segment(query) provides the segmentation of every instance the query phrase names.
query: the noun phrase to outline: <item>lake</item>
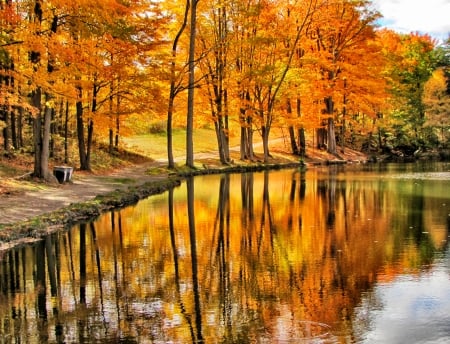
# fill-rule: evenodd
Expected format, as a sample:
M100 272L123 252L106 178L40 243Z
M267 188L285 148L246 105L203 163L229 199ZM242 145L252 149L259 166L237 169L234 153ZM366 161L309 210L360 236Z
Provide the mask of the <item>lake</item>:
M450 254L448 245L450 225L450 163L415 163L411 164L379 164L313 167L306 171L288 170L254 173L200 176L188 179L174 190L142 200L136 205L104 214L91 223L80 224L67 231L54 234L41 241L2 253L0 264L0 343L444 343L450 341Z

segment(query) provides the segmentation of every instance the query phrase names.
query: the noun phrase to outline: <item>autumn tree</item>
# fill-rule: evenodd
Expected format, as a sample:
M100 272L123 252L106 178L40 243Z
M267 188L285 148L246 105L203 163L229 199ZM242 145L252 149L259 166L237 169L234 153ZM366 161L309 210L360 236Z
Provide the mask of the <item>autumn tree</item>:
M236 34L240 41L237 45L239 51L236 59L238 75L238 95L241 102L240 110L241 136L241 149L245 153L240 155L245 157L250 153L249 130L254 126L260 131L264 150L264 161L268 160L270 156L269 147L269 137L272 126L276 119L275 112L276 105L280 100L280 91L293 64L293 60L297 53L300 42L312 21L313 14L316 10L316 1L302 1L291 3L262 1L253 3L245 8L248 25L236 24Z
M17 25L18 19L11 2L12 1L0 2L0 24L2 28L0 38L0 121L0 129L3 135L3 147L6 152L8 152L10 148L10 137L15 134L15 130L11 130L11 126L15 124L14 115L14 111L10 111L14 103L15 94L14 93L14 81L13 77L14 63L10 54L5 48L6 47L14 43L14 38L12 34L15 26ZM15 143L15 148L18 148Z
M216 5L210 4L208 15L200 30L199 39L202 51L207 52L203 58L199 61L199 65L205 80L205 92L207 96L211 114L211 118L214 124L219 154L219 158L222 164L227 164L230 162L229 141L229 116L228 112L229 108L228 96L229 92L229 77L230 73L228 60L230 59L229 46L230 45L229 22L228 14L229 8L226 2L220 2Z
M237 99L238 114L239 118L238 121L240 128L240 156L241 160L249 159L254 160L253 143L253 132L254 128L253 119L254 114L251 95L252 75L253 62L256 57L255 50L257 42L255 38L257 34L259 25L258 14L255 2L251 1L243 2L235 1L230 3L229 17L231 17L231 22L232 27L231 32L233 36L232 41L229 45L232 50L235 71L233 77L236 82L234 95Z
M322 90L323 110L322 119L324 123L322 128L318 129L318 147L322 148L326 146L329 153L338 155L336 139L337 102L344 101L344 94L349 86L348 82L352 80L351 74L343 75L344 64L349 65L362 62L358 58L364 59L364 49L367 41L374 37L374 22L379 17L378 13L371 10L369 1L327 1L323 2L308 33L310 39L315 41L314 51L317 57L317 63L315 67L320 76L318 87ZM346 68L347 73L358 70L359 64L351 68Z
M171 51L170 72L169 77L170 87L167 114L167 144L168 164L168 168L174 168L175 166L173 151L173 141L172 137L173 131L173 119L175 98L179 92L183 91L185 88L182 83L184 74L182 71L177 70L177 66L176 61L179 44L180 39L187 25L190 5L190 0L186 0L183 18L173 40Z
M51 88L54 81L51 79L54 68L53 52L51 50L50 43L58 28L58 17L53 12L48 10L44 2L40 0L35 0L32 14L28 28L30 35L24 37L27 41L29 48L29 58L32 68L31 82L32 88L31 104L37 110L33 120L34 163L34 176L48 180L55 179L49 169L50 134L52 114L53 109L51 104L52 94ZM42 104L42 97L44 97L44 104Z
M160 22L162 18L158 6L148 1L135 1L132 6L112 0L108 3L104 2L92 8L89 3L80 3L73 7L61 7L72 15L67 23L67 40L72 43L62 53L64 61L69 65L75 93L77 131L80 168L84 170L90 170L90 159L94 135L94 122L100 124L99 128L107 128L110 150L118 145L121 119L123 115L139 112L143 114L147 102L152 101L160 96L146 73L154 62L148 53L160 44Z
M409 34L391 34L390 39L394 42L390 44L390 49L387 53L387 57L390 65L389 73L391 82L391 92L395 103L393 112L391 113L392 123L392 133L394 136L395 146L403 148L412 151L416 149L424 144L424 137L423 126L425 122L425 105L423 101L425 84L432 74L436 66L435 43L430 36L416 33Z
M438 130L439 134L439 142L444 143L448 142L448 137L447 133L450 128L450 122L449 118L450 108L450 94L447 89L447 80L445 76L444 69L441 68L434 71L429 80L424 84L424 96L423 100L425 107L425 125Z

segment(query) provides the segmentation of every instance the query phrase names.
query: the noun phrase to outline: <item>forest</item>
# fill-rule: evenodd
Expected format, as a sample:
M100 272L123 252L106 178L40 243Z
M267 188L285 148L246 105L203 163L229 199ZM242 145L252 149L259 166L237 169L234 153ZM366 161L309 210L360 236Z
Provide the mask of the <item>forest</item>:
M193 149L196 128L213 128L221 164L231 164L229 137L240 137L240 159L254 160L253 143L257 139L263 143L265 162L270 156L270 133L279 127L289 133L290 152L302 158L305 154L307 136L315 146L337 156L348 146L374 155L383 152L402 157L430 151L444 158L450 147L450 37L444 42L439 42L428 35L414 32L406 34L384 29L378 25L381 16L367 0L70 0L0 0L0 155L13 159L23 153L33 156L33 176L47 180L52 175L50 165L57 163L73 164L86 171L92 170L91 157L99 148L115 155L125 136L158 131L167 136L167 165L174 169L172 132L180 128L186 131L186 166L193 167Z

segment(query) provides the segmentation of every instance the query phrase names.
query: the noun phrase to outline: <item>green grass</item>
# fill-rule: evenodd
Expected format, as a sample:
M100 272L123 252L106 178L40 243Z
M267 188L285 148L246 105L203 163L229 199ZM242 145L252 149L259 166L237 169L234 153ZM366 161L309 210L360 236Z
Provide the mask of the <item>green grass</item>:
M165 133L161 134L152 134L136 136L123 139L129 149L154 159L167 159L167 137ZM194 129L194 149L195 153L202 152L218 151L215 131L211 129ZM185 130L178 129L173 132L173 153L175 158L178 157L185 156L186 152L186 139ZM230 146L237 145L239 142L239 138L235 138L231 138Z

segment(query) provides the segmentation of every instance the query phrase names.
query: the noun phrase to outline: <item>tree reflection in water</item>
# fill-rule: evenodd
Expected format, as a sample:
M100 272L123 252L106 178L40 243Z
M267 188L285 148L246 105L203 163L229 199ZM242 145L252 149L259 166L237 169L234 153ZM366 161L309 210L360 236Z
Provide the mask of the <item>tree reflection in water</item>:
M361 305L374 314L383 307L372 294L406 272L420 279L447 250L450 204L449 196L444 193L449 181L411 180L381 178L377 175L369 177L355 173L349 176L337 168L307 172L285 171L188 178L183 186L141 202L135 206L105 214L92 223L81 224L66 232L54 234L39 242L4 252L0 266L0 333L3 340L19 342L146 342L203 343L307 342L313 340L321 342L358 342L370 328L372 317L361 318Z

